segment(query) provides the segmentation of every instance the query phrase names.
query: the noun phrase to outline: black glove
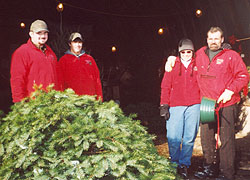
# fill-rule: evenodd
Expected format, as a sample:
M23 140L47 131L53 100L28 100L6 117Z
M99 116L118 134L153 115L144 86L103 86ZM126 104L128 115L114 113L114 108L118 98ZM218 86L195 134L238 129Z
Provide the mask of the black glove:
M168 120L170 116L169 109L169 105L168 104L164 104L160 106L160 115L162 118L163 116L165 120Z

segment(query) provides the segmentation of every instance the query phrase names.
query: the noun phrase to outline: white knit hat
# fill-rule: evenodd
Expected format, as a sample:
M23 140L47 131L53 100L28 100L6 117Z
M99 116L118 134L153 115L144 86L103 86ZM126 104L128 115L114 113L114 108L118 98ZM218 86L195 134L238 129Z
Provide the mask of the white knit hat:
M178 47L178 52L180 52L184 50L190 50L194 51L194 46L191 40L189 39L183 39L181 40L180 41Z

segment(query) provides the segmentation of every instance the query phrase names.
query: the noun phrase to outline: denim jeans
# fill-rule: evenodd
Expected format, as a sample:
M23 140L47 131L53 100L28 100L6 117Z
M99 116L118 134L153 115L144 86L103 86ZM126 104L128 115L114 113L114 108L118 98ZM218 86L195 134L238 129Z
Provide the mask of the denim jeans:
M186 106L182 106L170 107L170 117L166 124L167 134L168 144L171 161L179 165L186 165L188 168L191 164L191 160L193 149L195 139L198 131L200 118L200 104L194 104L196 105Z

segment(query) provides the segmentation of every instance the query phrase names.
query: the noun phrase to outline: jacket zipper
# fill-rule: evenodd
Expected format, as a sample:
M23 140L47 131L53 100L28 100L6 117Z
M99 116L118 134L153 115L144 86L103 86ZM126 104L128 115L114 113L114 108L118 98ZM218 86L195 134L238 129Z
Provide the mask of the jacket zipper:
M209 63L207 69L207 73L209 71L210 67L212 60L213 62L216 57L217 59L217 55L218 56L223 53L220 53L223 51L220 52L213 57L211 61L209 60L210 62ZM209 59L209 57L207 58Z

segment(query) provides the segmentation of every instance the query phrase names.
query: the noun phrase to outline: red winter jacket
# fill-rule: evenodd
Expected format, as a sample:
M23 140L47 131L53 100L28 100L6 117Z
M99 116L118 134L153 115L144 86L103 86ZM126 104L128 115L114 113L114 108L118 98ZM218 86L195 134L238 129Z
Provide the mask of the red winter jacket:
M24 98L30 95L31 92L34 91L33 86L34 84L38 85L42 84L44 89L51 84L55 84L54 88L58 90L61 88L58 81L57 70L57 60L56 56L50 47L46 45L46 49L44 53L40 50L32 43L30 39L29 39L26 44L21 45L17 50L13 53L11 63L11 70L10 72L11 76L10 83L11 81L11 86L13 102L19 102Z
M188 106L196 104L200 104L200 93L197 81L197 69L194 63L195 61L193 58L187 69L182 63L178 57L172 71L170 72L165 72L161 85L161 100L160 104L167 104L171 107L178 106Z
M230 101L229 101L224 104L224 107L232 105L239 101L240 101L240 96L239 92L241 91L243 87L247 85L249 80L249 75L246 67L242 59L238 53L232 50L226 49L223 50L214 57L210 63L210 61L206 53L208 47L203 47L196 52L196 63L198 70L198 82L200 87L201 95L202 97L206 97L211 98L217 100L224 91L226 89L233 91L234 93Z
M63 87L64 89L71 88L75 91L76 94L81 95L96 95L102 98L103 98L101 81L99 71L95 61L94 60L91 56L84 53L79 56L76 56L69 51L67 51L65 55L60 58L59 63L60 67L62 71Z

